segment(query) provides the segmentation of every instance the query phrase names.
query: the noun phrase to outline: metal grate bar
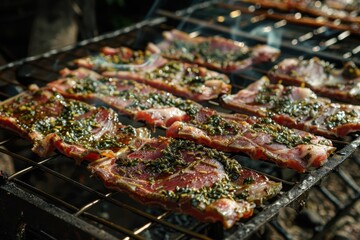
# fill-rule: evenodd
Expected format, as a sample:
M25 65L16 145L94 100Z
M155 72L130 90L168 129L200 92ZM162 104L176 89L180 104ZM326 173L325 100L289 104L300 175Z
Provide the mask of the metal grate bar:
M100 218L86 212L85 211L101 201L105 200L103 199L98 199L86 205L77 211L77 212L73 215L78 216L82 215L92 220L94 220L106 226L111 228L122 232L128 235L128 237L125 237L124 240L129 239L130 239L130 237L137 239L143 239L142 237L138 236L140 233L152 226L153 222L149 222L141 227L135 230L136 231L131 231L126 228L120 226L120 225L112 223L111 221ZM170 214L170 212L166 212L156 217L158 218L156 219L162 219ZM115 194L119 193L117 192L112 192L105 195L108 198Z
M357 154L360 152L356 152L352 157L352 158L358 166L359 164L360 166L360 154Z
M18 86L23 87L23 85L16 81L10 80L3 77L0 77L0 80L5 82L13 86Z
M52 195L45 192L22 181L18 179L15 178L10 181L12 181L18 185L24 188L26 188L35 193L41 196L45 197L53 202L55 202L60 205L74 212L78 211L78 208L64 201L59 198L55 197ZM11 180L9 179L8 179L9 181Z
M194 231L199 232L207 228L208 228L208 224L200 223L196 224L195 226L191 227L191 230ZM188 236L184 234L180 234L179 236L172 240L177 240L188 239ZM215 236L209 235L213 238Z
M29 167L28 167L19 171L18 171L10 176L9 176L8 180L12 180L15 179L15 178L25 174L38 167L34 166L31 166ZM39 162L38 163L38 164L42 164L46 163L54 158L51 157L49 158L48 158Z
M293 239L291 235L282 227L276 219L274 219L270 221L271 226L273 226L276 231L281 234L282 237L286 240L291 240Z
M10 141L11 141L15 138L13 137L9 137L11 138L8 138L4 140L0 141L0 145L3 145Z
M6 99L12 97L10 95L0 92L0 96L6 98Z
M360 188L359 186L349 174L340 168L335 172L339 177L343 179L346 184L357 193L360 193Z
M343 55L344 58L349 58L353 56L354 55L358 54L360 51L360 45L356 47L352 50L353 51L347 52L344 54Z
M111 228L121 232L129 236L134 239L142 240L144 239L140 236L131 231L126 228L122 227L119 225L115 224L112 222L86 212L82 214L91 220L95 221L103 225Z
M319 186L318 188L321 193L335 206L337 210L341 209L343 206L343 205L338 198L331 193L327 188L323 186Z
M141 227L134 231L134 234L138 234L137 235L141 233L151 227L154 223L153 222L149 222L145 224ZM162 219L166 217L170 214L170 212L166 212L162 214L157 217L158 219ZM122 240L128 240L131 238L127 237Z
M103 200L104 199L97 199L87 204L81 208L79 209L77 209L77 212L73 215L78 216L82 214L87 210L94 206L96 204ZM111 192L106 194L105 193L105 197L109 197L115 194L116 193Z

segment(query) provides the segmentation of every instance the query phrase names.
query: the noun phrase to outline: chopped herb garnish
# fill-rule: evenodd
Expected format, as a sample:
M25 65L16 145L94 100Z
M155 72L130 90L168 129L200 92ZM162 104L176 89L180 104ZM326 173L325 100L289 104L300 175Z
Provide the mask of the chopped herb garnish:
M354 110L350 110L352 111L339 111L334 114L331 115L325 119L325 123L326 123L328 128L330 129L338 126L343 124L350 123L355 123L359 121L359 117L357 112Z
M302 136L290 129L273 122L273 120L269 118L264 118L259 121L259 123L256 123L252 125L252 129L257 132L263 132L268 134L272 136L272 140L277 143L283 144L289 147L294 147L301 144L309 144L312 138L311 136Z
M255 182L255 180L251 177L247 177L249 178L245 178L243 182L243 184L251 184Z
M271 87L270 85L266 84L259 92L255 98L255 103L264 104L270 104L271 106L269 111L269 115L278 114L286 114L293 117L303 117L307 116L312 118L318 115L319 111L320 111L322 106L320 102L314 101L308 101L312 99L310 96L307 100L296 101L291 99L291 95L294 87L286 87L283 91L281 98L278 93L279 89Z
M205 122L199 125L200 128L205 131L210 135L234 135L238 133L238 128L237 123L231 120L226 120L222 117L219 115L213 115L209 117L208 117Z
M161 191L165 196L174 199L175 201L179 201L182 199L191 199L191 202L194 207L200 206L201 207L207 206L213 202L222 198L228 198L232 199L237 200L243 199L245 195L243 190L240 190L241 187L234 184L227 178L222 179L217 181L211 186L204 186L198 189L193 188L189 187L176 187L175 191Z
M207 81L216 79L220 80L225 81L225 79L218 77L204 75L200 70L199 67L195 66L184 67L184 64L179 62L170 62L157 69L152 72L146 74L146 79L160 79L165 82L169 84L177 84L180 86L186 86L190 90L195 93L200 93L203 91L202 88ZM174 83L174 79L178 80ZM182 79L177 79L180 77Z
M226 157L225 154L214 149L207 148L201 145L199 145L191 141L178 139L172 139L166 148L162 150L160 157L146 163L149 172L160 173L172 174L176 171L178 167L185 167L189 164L184 160L184 156L190 152L196 154L197 161L207 158L215 159L221 163L224 167L226 174L232 179L236 179L239 177L239 173L241 166L236 160ZM145 144L144 148L148 151L156 151L156 149L147 149Z
M194 44L192 43L181 41L173 41L169 49L164 52L165 55L176 56L183 60L188 61L193 61L197 59L201 59L208 63L216 64L220 66L225 67L234 62L243 60L250 57L250 53L247 47L242 48L230 49L225 49L227 50L217 48L211 45L211 43L206 41L199 43Z

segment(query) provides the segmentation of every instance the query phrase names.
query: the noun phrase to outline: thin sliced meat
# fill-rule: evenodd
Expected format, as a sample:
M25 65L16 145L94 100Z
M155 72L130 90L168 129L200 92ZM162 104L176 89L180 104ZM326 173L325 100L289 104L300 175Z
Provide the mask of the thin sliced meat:
M284 86L280 84L270 84L268 78L264 77L245 88L234 95L224 95L221 99L222 105L226 107L242 113L245 113L262 117L268 116L278 123L286 126L303 130L327 137L344 137L351 133L360 131L360 107L354 105L346 104L332 103L330 99L317 97L315 93L309 89L300 87Z
M140 148L128 152L117 158L105 158L92 163L89 167L93 174L99 177L107 187L127 193L136 200L146 204L156 204L168 209L177 211L191 215L202 221L215 222L220 221L226 229L232 227L239 219L246 218L251 216L256 203L260 203L278 194L281 189L281 183L272 182L264 176L248 170L242 169L238 162L228 158L222 153L185 140L178 140L160 137L160 138L146 140Z
M192 140L198 143L220 150L228 152L239 152L247 154L253 159L258 159L271 161L280 166L294 169L299 172L304 172L319 167L325 163L331 153L335 151L330 141L322 137L318 137L306 132L298 130L293 130L275 123L270 118L256 119L249 118L241 115L219 114L210 109L202 109L194 120L190 122L176 122L168 128L166 133L168 137L181 138Z
M316 57L308 60L302 60L294 58L289 58L285 59L268 72L268 76L273 83L280 81L284 84L289 85L304 86L308 87L318 94L329 98L354 104L360 104L360 69L353 63L349 62L341 69L337 69L329 62L320 59Z
M99 73L95 72L83 67L82 67L71 70L69 68L65 68L60 71L60 75L65 77L87 78L85 77L87 77L95 79L101 79L102 77Z
M72 62L78 66L78 67L82 67L94 70L99 71L122 69L126 69L132 67L141 67L145 65L149 62L153 60L152 57L156 57L151 55L151 53L147 51L137 50L133 50L125 46L114 48L106 46L101 49L100 52L91 56L77 59Z
M245 0L246 2L258 4L265 8L274 8L279 9L283 11L289 11L296 10L300 12L312 15L316 17L325 17L329 19L338 19L347 22L355 23L360 25L360 17L355 13L359 11L360 4L358 0L326 0L322 1L314 0L275 0L277 1L269 0ZM350 11L355 11L353 13Z
M103 73L104 76L109 77L115 77L121 79L130 79L153 86L153 87L170 92L178 96L197 101L210 100L218 97L219 95L230 92L231 88L230 82L227 76L193 64L184 63L176 61L168 61L160 57L157 61L145 68L135 69L128 71L108 71Z
M137 138L145 138L149 137L149 131L144 128L135 128L121 124L116 113L110 109L101 107L97 108L76 100L68 100L58 93L53 91L49 88L39 88L35 86L31 86L30 90L22 93L4 102L0 106L0 126L14 131L33 142L33 151L42 157L49 155L55 149L56 149L68 156L80 161L85 160L91 161L106 156L115 156L118 151L128 145L136 145Z
M324 1L326 5L332 8L340 10L355 11L353 10L359 11L360 7L360 2L357 0L326 0Z
M54 147L65 155L79 161L87 160L88 161L93 161L105 156L110 157L117 156L122 149L131 146L137 146L140 138L148 138L150 135L149 131L145 128L135 128L131 126L122 125L118 118L118 115L110 109L98 107L84 114L73 117L73 119L65 123L60 129L54 132L51 128L48 134L53 135L52 140Z
M165 40L156 45L151 43L149 44L147 49L151 52L159 54L167 58L175 60L180 60L195 63L210 68L226 72L230 72L240 70L247 68L253 64L275 60L281 52L277 49L266 45L258 45L253 47L249 47L242 43L221 37L216 36L212 37L198 37L192 38L186 33L175 29L163 33Z
M97 77L93 76L92 70L85 70L89 72L87 76L83 74L84 69L72 70L74 71L64 70L68 76L47 84L65 97L83 100L90 102L102 102L137 120L141 120L154 127L165 127L169 126L176 121L187 121L201 106L195 102L176 97L169 93L159 90L148 85L142 84L132 80L124 80L113 78Z
M29 90L21 93L0 103L0 122L2 127L15 132L21 136L30 140L33 141L44 138L40 133L32 132L32 127L37 120L47 118L57 118L61 113L61 102L56 100L61 97L46 89L40 92L38 87L35 85L30 85ZM44 114L48 112L48 116Z

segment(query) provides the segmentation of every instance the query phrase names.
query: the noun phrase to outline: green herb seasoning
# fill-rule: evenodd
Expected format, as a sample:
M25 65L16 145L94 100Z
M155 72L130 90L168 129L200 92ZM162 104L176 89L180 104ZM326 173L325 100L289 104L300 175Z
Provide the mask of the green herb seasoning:
M80 80L78 79L75 80L76 82L77 83L70 88L66 91L71 94L90 94L94 93L107 96L117 96L121 97L122 95L127 93L117 91L117 86L113 84L110 80L105 78L100 80L94 79L88 77Z
M23 98L19 99L15 99L14 103L6 108L2 106L1 113L5 112L9 117L15 116L17 120L17 124L24 129L30 132L37 132L45 136L52 133L55 133L62 138L65 142L79 144L87 148L104 149L118 148L123 146L122 142L118 140L122 133L127 134L134 134L135 130L131 127L122 128L116 135L104 134L98 139L95 137L95 133L100 130L102 126L98 122L96 118L97 112L95 108L83 102L72 100L66 100L59 94L54 92L50 92L42 90L34 93L29 99ZM111 120L116 124L118 120L116 116ZM85 114L89 114L83 118L81 116ZM41 102L45 99L47 101Z
M63 109L61 113L61 118L69 120L73 120L74 118L84 114L90 111L92 107L87 104L86 103L74 100L69 100L65 103L63 103Z
M277 94L278 92L276 88L270 88L267 84L266 86L261 88L255 98L255 103L262 104L275 104L278 98Z
M183 158L183 154L191 152L196 153L197 161L207 158L215 159L221 163L224 167L226 174L232 179L238 179L241 166L236 160L226 157L225 154L214 149L207 148L201 145L199 145L191 141L178 139L172 139L168 146L161 151L162 155L158 158L153 160L146 163L148 171L156 173L164 173L171 174L175 172L178 167L186 167L187 165L186 161ZM145 149L150 151L154 151L157 149L146 149L146 145Z
M202 86L203 86L206 80L203 76L200 76L199 71L200 70L196 67L189 67L185 69L185 73L183 79L183 80L181 83L181 85L185 86L189 86L189 89L194 92L198 92L202 91L198 88Z
M125 158L118 158L116 162L116 165L120 168L124 167L128 167L133 168L131 167L136 167L141 161L140 159L136 159L132 158L133 159Z
M235 121L230 120L226 120L219 115L213 115L209 117L208 117L204 123L200 124L200 128L205 131L210 135L236 135L238 132L238 127Z
M65 126L62 127L58 133L67 143L74 143L79 144L87 148L100 149L107 149L123 147L123 143L119 142L116 136L111 135L107 134L102 135L99 139L95 138L95 133L101 126L96 120L95 116L93 115L88 118L84 119L79 119L79 120L67 122Z
M110 62L116 64L140 64L144 63L149 56L149 54L143 51L139 50L136 51L130 50L126 48L118 48L119 52L115 54L107 55L103 53L100 54L100 57L105 58L106 62ZM93 59L97 60L99 58L97 57L93 57Z
M243 184L252 184L256 181L251 177L247 177L249 178L245 178Z
M161 79L166 82L172 83L176 76L180 74L182 79L178 84L181 86L186 86L193 92L199 92L201 91L200 87L203 86L206 80L205 77L201 76L198 67L189 67L185 68L183 73L183 64L179 62L170 62L161 67L161 68L154 71L150 73L147 73L147 78L150 79Z
M124 146L123 144L117 141L116 136L105 134L98 139L94 138L94 134L101 126L96 119L96 115L92 114L86 117L75 120L78 117L87 113L91 110L91 107L84 102L70 100L64 103L60 116L58 116L41 119L35 122L32 127L35 131L40 132L45 135L52 133L55 133L62 137L63 140L68 143L74 143L79 144L87 148L101 149L105 149ZM112 120L116 122L117 118Z
M129 135L134 135L136 134L136 130L135 127L131 126L132 125L128 125L126 126L122 129L122 130L124 134Z
M271 110L271 112L279 114L286 114L293 117L302 117L307 116L312 118L318 116L319 111L320 111L322 106L321 103L313 101L293 101L288 98L284 97L283 99L279 99Z
M176 187L175 191L162 191L161 193L167 197L175 200L173 201L179 201L182 199L191 199L191 204L195 207L204 207L208 205L217 200L224 198L229 198L235 200L239 200L244 198L246 194L241 194L245 192L245 191L240 190L240 187L232 183L227 177L217 181L211 186L204 186L198 189L187 187Z
M180 140L172 140L168 145L166 148L161 151L161 157L146 163L146 167L149 172L158 173L173 174L176 170L178 167L182 167L186 166L186 162L183 158L183 152L187 151L186 150L186 147L191 147L186 141Z
M286 87L283 91L283 93L281 97L278 96L279 89L268 86L270 85L265 85L259 92L259 93L255 98L255 103L264 104L271 104L269 111L269 115L278 114L285 114L296 118L301 117L307 116L312 118L317 116L322 107L321 103L312 100L311 96L308 100L295 101L291 99L291 95L293 91L293 87Z
M204 90L201 88L205 85L206 81L215 80L220 80L226 82L224 78L217 76L209 76L201 72L199 67L193 66L184 67L184 64L180 62L170 62L157 69L152 72L146 74L146 79L160 79L165 82L172 85L177 84L180 86L188 88L191 91L195 93L200 93Z
M187 61L192 61L200 59L208 63L216 64L220 66L225 67L234 62L243 60L250 57L250 53L247 48L226 49L222 49L212 46L210 41L205 41L197 44L189 43L181 41L174 41L169 49L170 50L165 51L165 55L173 55L177 56L181 59Z
M19 116L17 118L18 124L19 122L22 127L28 128L24 126L30 125L35 121L39 114L35 107L34 102L29 102L23 104L16 109L13 110L13 113ZM9 112L10 113L11 109Z
M151 72L146 74L146 77L149 79L162 79L165 81L166 81L170 78L174 78L175 76L181 72L182 67L182 63L178 62L170 62Z
M176 107L183 111L184 111L190 116L194 116L199 110L199 106L189 100L185 100L181 98L177 98L172 96L173 95L162 93L150 93L147 97L148 101L152 102L151 107L157 106L164 107L162 106Z
M359 117L358 113L354 110L350 110L352 111L339 111L336 113L329 116L325 119L325 122L328 128L330 129L338 126L343 124L352 123L356 123L359 121Z
M42 96L42 91L37 91L33 93L33 96L29 96L21 97L14 99L13 103L7 106L3 106L0 110L2 115L9 117L15 117L18 125L23 129L28 130L32 128L33 124L48 117L52 117L53 116L57 117L58 115L59 108L61 109L65 101L61 95L57 93L52 93L52 96L48 96L47 92ZM43 99L47 99L47 101L43 103Z
M288 128L275 123L274 123L272 119L268 118L263 118L265 119L261 119L259 123L253 124L252 127L253 131L258 132L263 132L269 134L272 138L274 142L278 143L283 144L289 147L294 147L301 144L309 144L311 140L311 136L306 136L304 137L299 135L299 134Z
M104 149L119 148L124 147L125 145L125 144L119 141L116 137L116 136L105 134L101 137L101 138L95 141L94 140L93 147L96 149L100 149L100 150Z

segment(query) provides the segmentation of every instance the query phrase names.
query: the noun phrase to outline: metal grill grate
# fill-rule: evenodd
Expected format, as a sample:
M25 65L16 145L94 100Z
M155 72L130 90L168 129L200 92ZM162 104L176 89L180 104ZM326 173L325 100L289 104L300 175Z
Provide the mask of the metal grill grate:
M274 218L283 207L301 205L306 192L313 189L318 191L333 204L337 214L314 236L319 240L335 221L349 210L359 198L360 188L345 169L335 170L345 161L350 161L360 166L359 156L354 153L360 144L359 135L354 135L344 141L332 140L339 149L323 167L309 173L300 175L290 170L281 169L269 163L252 161L242 155L232 156L240 161L243 166L261 172L278 181L282 181L284 186L283 193L257 210L251 219L242 221L226 232L219 224L200 223L190 217L135 203L125 195L105 189L100 182L90 177L85 164L75 165L74 161L58 154L41 160L32 153L30 143L17 137L6 131L0 129L0 146L1 158L11 160L15 165L15 173L9 176L3 176L0 188L1 204L1 213L7 216L7 221L15 226L5 230L9 236L32 237L36 239L56 239L61 238L136 239L164 237L171 239L210 239L242 239L250 236L266 223L271 224L286 240L291 237L286 231ZM0 99L4 100L26 89L27 85L34 83L42 86L58 77L58 71L68 65L69 61L94 53L104 46L128 46L134 48L143 48L147 42L160 40L162 31L174 28L178 28L191 33L205 35L221 35L253 45L259 43L277 44L282 51L281 58L317 56L340 63L349 59L359 64L360 44L355 34L349 31L333 30L325 26L311 27L274 19L254 5L255 11L245 11L241 8L252 9L251 5L244 4L239 1L231 5L223 4L212 0L175 13L162 10L158 11L159 18L146 20L135 25L112 33L81 42L77 45L22 60L0 67ZM253 66L250 70L230 75L235 91L256 80L272 67L274 63ZM328 174L336 174L352 190L352 194L345 203L332 193L321 183ZM220 111L224 111L215 100L204 104ZM122 115L123 123L138 126L142 125ZM282 32L281 39L270 39L271 32ZM293 33L294 25L298 28ZM158 134L164 134L159 129Z

